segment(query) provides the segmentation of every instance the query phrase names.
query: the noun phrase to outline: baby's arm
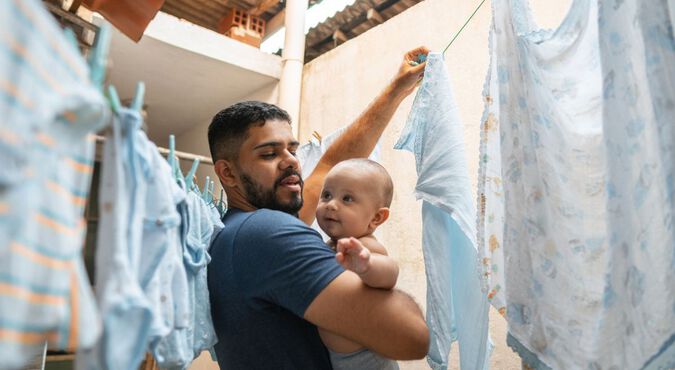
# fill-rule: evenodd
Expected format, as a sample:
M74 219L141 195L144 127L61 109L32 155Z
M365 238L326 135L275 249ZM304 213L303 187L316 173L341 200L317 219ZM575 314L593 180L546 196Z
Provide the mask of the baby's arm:
M385 248L372 236L367 236L359 239L353 238L347 238L341 239L337 242L336 251L336 259L343 267L356 273L360 277L364 284L374 288L391 289L396 285L399 270L397 262L388 256Z

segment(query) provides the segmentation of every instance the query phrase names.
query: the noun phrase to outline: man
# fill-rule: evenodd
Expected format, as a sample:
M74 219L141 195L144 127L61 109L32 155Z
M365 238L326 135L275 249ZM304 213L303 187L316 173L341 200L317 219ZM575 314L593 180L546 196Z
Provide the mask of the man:
M419 55L427 55L428 49L421 47L407 53L395 78L356 121L328 149L304 184L295 152L299 145L292 134L289 115L276 106L259 102L238 103L218 113L209 127L209 143L217 174L227 194L229 210L224 218L225 228L212 243L208 280L213 320L219 341L215 349L221 369L331 369L329 358L318 334L317 327L349 339L386 357L401 360L421 358L426 355L429 343L429 333L420 310L413 300L403 292L376 289L365 286L357 275L343 269L317 233L306 225L313 221L323 180L328 171L340 161L369 155L402 100L412 92L422 76L425 64L416 65Z

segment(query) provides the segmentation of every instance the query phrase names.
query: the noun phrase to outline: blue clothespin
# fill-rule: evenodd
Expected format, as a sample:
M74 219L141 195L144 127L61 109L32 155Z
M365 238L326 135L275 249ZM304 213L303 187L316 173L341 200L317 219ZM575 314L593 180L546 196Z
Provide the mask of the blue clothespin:
M140 113L142 111L144 99L145 89L145 85L143 81L139 81L137 84L135 95L132 102L130 107L131 109L139 112Z
M113 85L109 85L108 88L108 96L110 103L112 109L114 113L119 113L122 107L119 97L115 88Z
M221 188L220 193L220 197L218 203L218 209L221 215L221 217L224 212L224 205L223 203L224 189Z
M207 175L206 179L202 192L202 199L205 201L207 201L207 196L209 191L210 185L210 177L208 176Z
M91 52L88 63L90 68L90 77L93 84L100 89L102 89L105 78L108 52L111 38L111 25L105 21L100 27L97 33L95 44Z
M197 169L200 163L200 161L197 157L193 162L191 168L188 173L185 179L186 184L186 188L188 191L191 190L194 184L194 177Z
M169 150L168 161L171 168L171 173L175 176L177 168L177 165L175 155L175 136L170 134L169 139Z
M409 65L413 66L417 66L420 64L424 63L427 59L427 55L425 54L418 54L418 57L416 61L411 61L410 60Z
M214 181L211 181L210 184L210 189L208 195L208 202L211 203L212 203L214 199L213 200L214 195L213 193L215 190L215 185Z

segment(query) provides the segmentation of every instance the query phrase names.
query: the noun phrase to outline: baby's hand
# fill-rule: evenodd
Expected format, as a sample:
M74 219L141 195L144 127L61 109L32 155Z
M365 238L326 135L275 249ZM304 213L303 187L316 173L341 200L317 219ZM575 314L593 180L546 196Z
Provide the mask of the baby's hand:
M368 272L371 266L370 259L371 253L358 239L352 237L348 238L344 238L337 241L336 256L336 260L346 269L354 272L357 274L362 275Z

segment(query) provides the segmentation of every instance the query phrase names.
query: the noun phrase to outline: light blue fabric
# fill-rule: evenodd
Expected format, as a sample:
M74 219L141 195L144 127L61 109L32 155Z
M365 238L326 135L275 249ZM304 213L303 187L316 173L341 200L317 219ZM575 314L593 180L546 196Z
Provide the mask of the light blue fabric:
M537 28L525 0L493 0L493 26L491 32L491 64L486 93L486 116L482 128L483 136L481 164L485 169L479 177L479 189L484 189L485 219L498 219L501 207L503 235L492 234L481 248L493 271L504 271L501 289L494 285L490 289L504 295L509 326L509 344L535 369L615 369L674 368L672 344L675 332L675 253L673 170L675 154L675 43L672 18L675 2L663 0L611 1L575 0L559 28L551 32ZM488 180L503 186L487 188ZM492 252L504 250L501 258ZM478 230L487 237L491 233Z
M190 190L187 194L185 207L181 207L185 228L183 256L183 263L187 275L189 311L191 315L187 327L174 330L166 337L161 340L154 352L162 360L160 366L169 369L186 369L203 350L207 350L213 347L217 340L211 317L209 296L206 279L207 275L207 265L210 261L210 257L207 251L214 229L211 212L208 206L197 193Z
M83 215L93 169L94 142L91 134L102 128L108 118L105 101L99 91L89 82L87 66L76 47L70 44L53 18L38 0L5 0L0 2L0 129L0 277L0 369L13 369L21 367L44 349L44 342L48 340L50 348L73 350L92 346L100 332L100 323L89 281L84 270L81 252L86 230Z
M222 222L218 219L212 220L212 206L208 206L196 194L190 193L187 198L193 200L189 203L190 216L190 226L186 253L184 257L191 285L194 308L194 334L192 348L194 357L198 357L201 352L212 348L217 341L210 310L210 303L207 279L207 266L211 259L208 250L214 233L222 228ZM191 208L190 204L195 204Z
M150 326L153 318L150 303L141 288L138 275L139 260L142 249L143 220L148 178L151 170L149 164L151 147L145 134L140 130L142 119L139 112L124 108L115 118L103 147L101 179L99 189L99 225L97 239L96 266L96 294L103 321L103 332L96 346L91 350L78 352L76 364L78 370L113 369L133 369L139 366L144 356L150 334Z
M188 296L187 278L183 264L183 247L181 237L182 216L178 207L185 199L185 192L175 181L169 164L159 153L155 145L151 143L151 165L153 169L145 201L145 212L143 224L143 252L140 262L140 281L146 295L152 303L154 317L151 332L152 339L150 345L158 363L163 363L165 357L155 350L160 340L174 330L187 327L190 319Z
M422 212L423 222L423 248L427 282L427 321L431 334L431 344L427 359L433 369L447 369L450 346L455 339L459 342L460 364L463 370L489 368L488 358L490 351L488 340L488 305L486 295L482 293L479 276L478 257L475 240L475 220L476 214L467 167L462 128L452 94L450 82L441 53L429 53L424 78L416 97L406 125L394 148L412 151L415 155L418 178L415 193L416 197L423 200Z
M601 322L602 332L615 334L613 344L620 349L627 360L622 363L627 367L642 366L646 369L675 369L675 234L675 38L673 32L675 25L675 0L640 0L618 4L601 0L598 18L603 85L603 120L604 144L608 165L606 178L608 223L607 234L613 252L605 281L605 304L609 312Z

